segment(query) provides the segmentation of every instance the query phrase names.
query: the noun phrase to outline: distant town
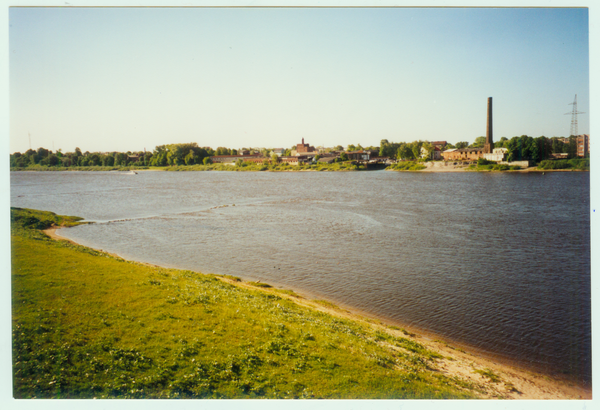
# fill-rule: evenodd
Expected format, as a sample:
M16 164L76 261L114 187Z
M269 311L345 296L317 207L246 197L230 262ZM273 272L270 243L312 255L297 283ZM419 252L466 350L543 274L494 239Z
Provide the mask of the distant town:
M524 135L510 139L503 137L486 150L486 136L477 137L471 144L465 141L452 144L445 141L433 141L393 142L383 139L378 147L355 145L327 147L314 147L304 140L289 148L257 148L247 147L236 149L221 147L214 149L194 143L173 144L157 146L153 151L103 152L83 152L78 147L72 152L52 151L44 148L30 149L23 153L17 152L10 155L10 167L16 169L34 166L66 168L99 166L106 167L141 166L159 167L218 164L238 165L252 163L273 163L293 165L324 163L351 162L357 164L376 164L387 165L405 161L430 162L476 162L482 158L488 161L508 164L515 162L533 164L546 160L557 160L589 157L590 147L589 134L574 136L548 138L544 136L536 138Z

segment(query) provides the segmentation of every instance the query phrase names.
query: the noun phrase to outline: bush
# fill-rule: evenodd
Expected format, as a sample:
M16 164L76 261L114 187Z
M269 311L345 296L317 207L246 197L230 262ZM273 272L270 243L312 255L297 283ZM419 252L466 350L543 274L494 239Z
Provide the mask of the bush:
M416 162L410 161L402 161L404 162L399 162L395 164L394 164L387 168L388 169L400 171L416 171L421 170L426 168L424 165Z
M538 169L570 169L589 170L589 158L575 158L568 160L547 160L541 161L538 165Z
M501 171L506 171L510 169L510 167L508 165L504 164L496 164L498 165L494 165L492 169L494 170Z

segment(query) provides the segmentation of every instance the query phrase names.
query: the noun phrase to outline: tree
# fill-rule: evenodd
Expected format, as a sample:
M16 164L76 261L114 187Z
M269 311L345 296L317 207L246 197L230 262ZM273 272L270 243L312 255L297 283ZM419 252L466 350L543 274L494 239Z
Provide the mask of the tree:
M191 165L195 164L195 155L193 150L190 150L188 154L185 156L184 160L186 165Z
M204 165L208 165L212 163L212 160L208 156L204 158L203 159L203 163Z
M98 154L93 154L89 156L90 164L91 165L95 166L100 165L101 161L101 160Z
M469 147L476 148L481 148L485 145L486 139L486 137L484 136L480 136L475 139L475 142Z
M45 160L49 166L54 166L58 165L59 161L59 157L58 157L54 154L50 154Z
M538 138L537 137L536 141L539 154L539 161L541 161L550 158L550 154L552 153L552 140L543 136L542 136Z
M409 144L410 149L412 152L414 160L420 158L421 152L421 148L423 144L423 141L422 141L418 140L420 141L415 141Z
M90 162L89 157L85 156L81 156L79 157L78 158L78 165L81 166L89 166L90 164Z
M556 154L557 153L564 153L565 151L565 144L557 137L552 137L551 141L552 143L552 152Z
M526 135L523 135L519 137L514 137L505 144L505 148L508 148L507 161L516 161L529 160L537 162L539 161L539 150L535 139Z
M467 148L469 144L465 141L460 141L462 142L457 142L455 146L456 146L457 149L462 149Z
M32 151L30 158L31 161L36 164L41 163L41 161L48 157L50 153L51 152L46 149L41 147L36 151Z
M276 154L272 154L271 157L271 161L273 164L277 164L279 160L279 158Z
M183 152L182 147L178 144L171 144L167 146L167 163L172 166L175 165L180 165L184 163Z
M101 159L103 167L104 166L114 166L114 159L115 159L113 155L103 155Z
M508 140L508 138L504 137L503 136L500 140L494 143L494 147L496 148L500 148L505 147L505 145Z
M218 147L216 151L216 155L231 155L231 153L229 149L224 147Z
M414 158L413 153L409 144L405 143L401 143L398 148L397 151L397 158L399 159L406 160Z
M568 154L568 158L575 158L577 155L577 146L576 137L572 135L572 136L569 137L569 141L565 148L565 152Z
M404 143L398 144L400 143L391 143L386 139L384 139L380 141L379 156L384 157L388 157L393 158L397 157L401 144L405 144Z
M422 154L420 155L423 156L424 154L424 158L431 159L434 148L429 142L423 142L421 149ZM424 153L423 151L424 149Z
M165 145L160 145L162 146L156 146L150 163L153 166L166 166L167 164L167 150Z
M342 152L339 157L341 161L348 161L348 157L346 153L344 152Z
M537 141L533 138L528 136L527 141L527 147L529 159L536 163L540 162L541 154Z
M117 166L123 166L127 165L127 161L128 159L127 154L123 153L117 152L114 157L114 165ZM85 157L80 157L83 158L87 158Z
M244 162L243 159L239 158L236 162L236 166L238 167L242 167L244 166Z

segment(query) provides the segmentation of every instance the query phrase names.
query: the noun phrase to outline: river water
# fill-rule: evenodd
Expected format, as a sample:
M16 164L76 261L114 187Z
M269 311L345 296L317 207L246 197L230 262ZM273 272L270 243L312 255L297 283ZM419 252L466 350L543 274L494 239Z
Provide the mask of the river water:
M312 298L325 299L392 323L404 324L475 349L479 353L549 373L566 375L587 384L591 381L590 194L589 172L530 173L407 173L372 171L343 173L197 172L140 172L137 176L121 172L11 172L11 205L80 216L97 223L59 231L61 235L86 245L118 254L129 259L210 273L228 274L299 291Z

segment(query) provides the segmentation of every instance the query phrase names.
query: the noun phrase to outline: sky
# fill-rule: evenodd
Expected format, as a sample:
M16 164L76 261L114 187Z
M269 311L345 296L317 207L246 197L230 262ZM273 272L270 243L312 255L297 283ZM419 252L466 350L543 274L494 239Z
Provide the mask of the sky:
M383 138L395 142L421 140L472 141L486 133L487 97L493 97L494 139L524 135L569 136L574 95L578 97L578 133L589 133L589 73L588 8L32 8L12 7L9 11L9 125L10 153L38 147L69 152L78 147L83 151L138 151L165 144L195 142L202 146L290 148L302 140L314 146L378 145Z

